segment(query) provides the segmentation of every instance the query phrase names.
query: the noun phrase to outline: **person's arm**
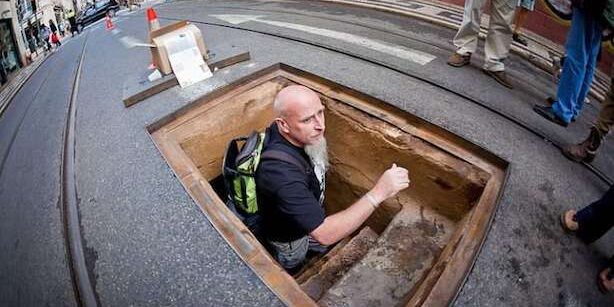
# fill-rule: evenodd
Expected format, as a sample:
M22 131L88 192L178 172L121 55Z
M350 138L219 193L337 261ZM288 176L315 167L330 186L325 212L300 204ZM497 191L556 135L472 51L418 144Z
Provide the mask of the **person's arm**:
M324 245L331 245L341 240L356 230L373 212L378 207L380 203L391 197L395 196L398 192L408 187L409 184L408 171L393 164L379 179L375 186L361 198L349 207L339 212L325 218L324 222L314 230L310 234L315 240Z

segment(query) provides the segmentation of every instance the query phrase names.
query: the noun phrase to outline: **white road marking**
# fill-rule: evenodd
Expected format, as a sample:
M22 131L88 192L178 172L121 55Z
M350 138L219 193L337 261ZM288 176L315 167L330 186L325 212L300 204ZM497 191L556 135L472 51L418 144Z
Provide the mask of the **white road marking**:
M246 22L251 21L259 22L271 25L300 31L316 35L328 37L363 47L423 65L427 64L437 57L428 53L400 46L393 45L388 43L352 34L326 29L297 24L262 19L262 16L250 15L209 15L235 25Z
M246 22L258 20L260 18L265 16L255 15L239 15L229 14L225 14L223 15L209 15L211 16L229 23L236 25Z

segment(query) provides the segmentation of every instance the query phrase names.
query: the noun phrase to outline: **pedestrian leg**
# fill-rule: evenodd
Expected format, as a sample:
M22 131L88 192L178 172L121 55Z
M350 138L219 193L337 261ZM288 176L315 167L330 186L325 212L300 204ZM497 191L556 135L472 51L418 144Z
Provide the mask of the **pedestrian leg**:
M594 242L607 232L614 224L614 219L612 218L614 215L614 185L600 199L586 207L576 213L575 217L578 224L577 236L588 244Z
M525 23L526 19L527 18L529 13L529 9L528 9L523 6L519 6L515 13L514 22L513 32L512 37L513 41L515 41L525 46L527 46L527 41L524 39L520 37L519 31Z
M611 82L610 89L606 95L606 98L602 105L598 118L597 122L595 126L604 136L608 134L611 128L614 124L614 78Z
M466 55L476 52L478 41L478 36L480 28L480 20L485 0L466 0L464 9L463 20L461 26L458 31L453 40L454 45L458 48L456 52L461 55Z
M578 116L583 106L593 80L598 56L601 46L602 30L599 21L594 19L588 19L586 25L585 45L587 57L586 68L582 84L581 85L576 102L574 112L574 118Z
M580 90L584 80L588 58L585 46L585 38L587 19L586 13L583 9L573 8L571 28L568 34L566 45L566 57L557 92L557 100L552 106L553 113L559 118L567 123L569 123L573 117L578 99Z
M515 8L514 7L515 2L508 0L492 0L491 5L490 19L488 33L486 38L485 49L486 61L485 59L484 69L495 72L504 70L503 60L508 57L510 45L512 40L512 30L511 25L514 15Z

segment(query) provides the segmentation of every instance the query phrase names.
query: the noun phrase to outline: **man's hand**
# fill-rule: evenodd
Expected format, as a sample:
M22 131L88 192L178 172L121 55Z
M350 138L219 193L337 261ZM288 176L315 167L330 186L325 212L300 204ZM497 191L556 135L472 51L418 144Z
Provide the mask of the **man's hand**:
M369 192L375 199L379 203L380 203L391 197L395 196L400 191L408 187L410 182L407 169L401 167L397 167L397 165L393 163L392 167L385 171L379 179L373 189Z
M371 215L380 203L389 198L394 196L400 191L408 187L409 183L408 172L405 168L398 167L394 163L391 168L385 171L383 175L378 180L374 188L369 191L365 197L360 199L355 203L343 210L325 218L323 223L310 233L314 239L324 245L331 245L346 237L359 228L362 223Z

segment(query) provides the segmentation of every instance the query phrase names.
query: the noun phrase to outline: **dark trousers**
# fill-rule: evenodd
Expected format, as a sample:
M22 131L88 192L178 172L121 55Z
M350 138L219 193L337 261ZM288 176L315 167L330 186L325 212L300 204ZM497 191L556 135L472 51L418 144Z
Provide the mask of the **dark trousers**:
M614 185L600 199L587 206L576 213L576 221L578 222L579 228L577 232L577 236L587 243L591 243L597 240L609 230L614 224Z

